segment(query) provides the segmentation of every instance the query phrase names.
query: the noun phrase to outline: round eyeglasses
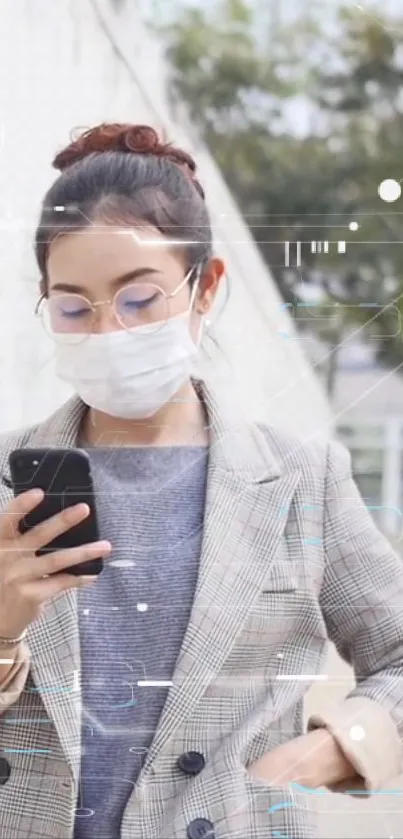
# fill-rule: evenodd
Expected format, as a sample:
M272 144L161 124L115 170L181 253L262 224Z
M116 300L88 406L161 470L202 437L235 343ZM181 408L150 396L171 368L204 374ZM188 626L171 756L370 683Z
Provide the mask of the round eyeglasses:
M36 308L36 313L40 318L46 331L56 343L59 337L63 342L80 343L86 340L93 331L97 309L104 305L110 306L117 324L123 329L129 332L141 326L146 326L149 332L155 332L163 326L169 318L169 301L179 293L189 280L194 268L193 267L174 291L168 294L161 288L153 283L135 282L118 290L111 300L92 302L82 295L74 293L52 293L47 297L42 297Z

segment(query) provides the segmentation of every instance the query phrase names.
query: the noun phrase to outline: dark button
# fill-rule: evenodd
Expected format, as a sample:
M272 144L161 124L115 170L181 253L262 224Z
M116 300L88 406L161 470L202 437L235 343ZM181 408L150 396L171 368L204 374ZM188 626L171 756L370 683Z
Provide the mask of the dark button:
M6 784L10 776L11 772L11 767L6 758L0 757L0 785Z
M208 820L203 818L198 818L193 821L188 825L187 830L187 839L215 839L214 827L212 823Z
M205 760L202 754L195 752L189 751L191 752L186 752L181 755L180 756L177 761L177 765L181 770L187 774L196 775L200 773L203 769L205 765Z

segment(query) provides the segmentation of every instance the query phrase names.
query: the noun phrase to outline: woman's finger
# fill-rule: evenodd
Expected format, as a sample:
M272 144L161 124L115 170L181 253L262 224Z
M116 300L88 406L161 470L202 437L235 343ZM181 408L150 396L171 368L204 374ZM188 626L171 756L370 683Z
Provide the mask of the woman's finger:
M90 510L89 505L81 503L67 508L42 522L31 529L21 537L20 542L21 549L32 551L34 553L45 546L51 543L55 539L88 517Z
M57 551L38 557L31 554L19 560L18 565L16 563L13 573L14 579L25 580L40 580L46 576L56 574L72 566L95 559L106 557L111 551L111 543L101 540L96 542Z
M33 489L21 494L10 501L0 517L0 542L13 541L21 536L18 528L20 521L37 507L44 497L44 492L39 489Z

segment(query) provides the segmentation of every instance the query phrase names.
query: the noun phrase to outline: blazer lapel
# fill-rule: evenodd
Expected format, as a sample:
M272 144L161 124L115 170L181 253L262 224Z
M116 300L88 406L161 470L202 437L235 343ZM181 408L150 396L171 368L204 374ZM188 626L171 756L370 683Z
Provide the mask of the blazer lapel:
M218 402L211 391L204 384L201 391L210 418L210 455L203 539L198 581L190 619L173 676L172 682L154 739L144 764L140 779L145 778L155 758L179 725L190 715L209 684L219 672L267 576L287 520L287 512L301 475L292 471L282 474L263 437L255 427L250 427L242 420L237 427L234 410L224 412L222 401Z
M38 692L49 716L53 721L70 770L74 778L78 782L80 765L81 727L80 652L75 592L67 592L51 601L40 618L29 626L26 640L31 655L30 674L34 685L26 688L28 693ZM24 445L31 447L75 447L79 427L86 408L78 398L74 397L34 431Z

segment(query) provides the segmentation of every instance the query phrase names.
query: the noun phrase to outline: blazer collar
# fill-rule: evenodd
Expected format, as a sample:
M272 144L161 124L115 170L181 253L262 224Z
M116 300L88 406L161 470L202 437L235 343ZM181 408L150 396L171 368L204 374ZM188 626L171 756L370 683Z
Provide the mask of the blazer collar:
M200 379L193 379L195 390L205 406L209 424L210 440L210 449L222 469L236 474L249 482L258 483L279 477L281 473L280 466L271 450L263 433L258 426L247 420L242 411L242 396L236 393L227 386L221 387ZM47 419L39 425L30 439L28 445L70 448L76 446L79 430L87 408L84 402L77 396L73 396Z

